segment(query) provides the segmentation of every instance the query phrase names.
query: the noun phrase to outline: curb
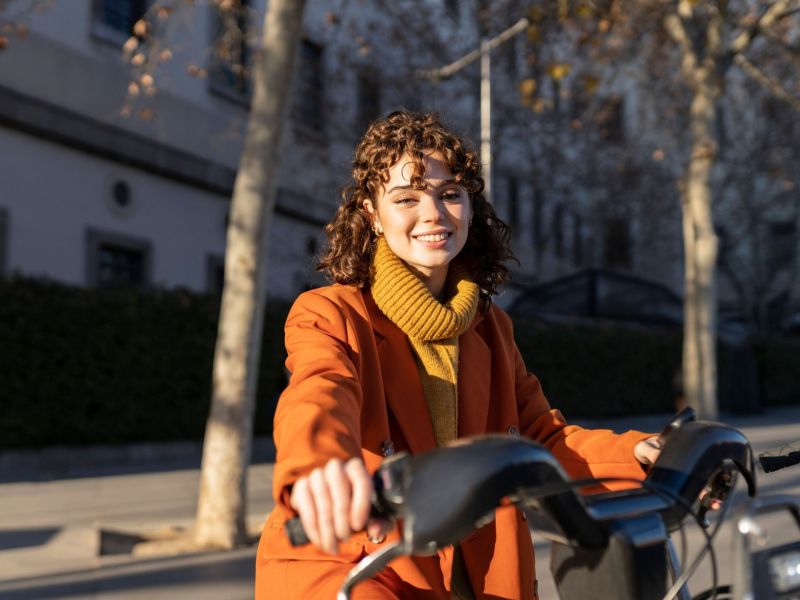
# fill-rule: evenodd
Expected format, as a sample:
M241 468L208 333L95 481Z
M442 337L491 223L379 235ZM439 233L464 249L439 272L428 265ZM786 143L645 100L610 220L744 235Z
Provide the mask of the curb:
M57 479L104 476L109 475L199 468L202 455L202 441L179 441L178 442L138 443L120 445L74 446L59 446L31 449L8 450L0 451L0 483L27 481L47 481ZM259 436L253 440L251 464L274 462L275 456L274 442L271 437Z

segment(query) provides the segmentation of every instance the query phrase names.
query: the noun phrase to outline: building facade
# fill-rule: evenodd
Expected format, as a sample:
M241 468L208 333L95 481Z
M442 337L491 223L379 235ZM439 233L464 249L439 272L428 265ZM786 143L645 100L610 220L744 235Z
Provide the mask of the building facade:
M682 285L680 201L676 183L682 159L662 130L666 119L654 93L638 75L651 67L638 56L619 72L566 52L572 40L538 40L536 4L524 1L341 2L308 1L289 122L284 138L275 213L271 224L267 280L269 296L287 298L323 281L312 266L323 242L322 228L335 211L357 139L371 119L400 107L437 111L478 146L480 70L476 61L445 82L422 79L418 71L446 65L479 46L481 36L494 36L525 14L532 20L531 28L497 48L492 55L493 202L499 215L512 226L514 250L520 261L514 280L524 285L564 276L585 268L605 268L656 280L680 294ZM46 277L80 286L132 285L185 288L214 294L221 290L228 208L248 115L250 66L257 48L267 0L231 1L78 0L68 2L10 3L0 17L0 272ZM733 85L719 126L727 137L748 142L729 146L716 176L721 193L719 228L722 239L722 303L741 306L733 277L764 247L775 272L772 295L788 306L796 305L798 170L785 169L797 148L796 123L778 107L753 101L744 82ZM742 243L742 212L735 208L747 194L744 183L753 185L750 196L777 198L747 249ZM768 149L756 174L727 167L739 163L754 168L750 155L760 146ZM514 287L499 302L513 301ZM746 173L742 182L730 173Z

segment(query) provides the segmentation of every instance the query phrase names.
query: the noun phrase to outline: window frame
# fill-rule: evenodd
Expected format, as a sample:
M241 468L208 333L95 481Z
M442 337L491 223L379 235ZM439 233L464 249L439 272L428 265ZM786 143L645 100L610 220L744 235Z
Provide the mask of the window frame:
M357 128L363 133L371 122L381 116L382 99L382 95L378 76L373 70L363 69L357 73L356 80L356 120ZM366 108L371 106L374 102L374 114L367 114L370 112ZM371 93L364 93L365 89L370 90ZM369 98L369 102L364 101Z
M252 24L249 13L252 9L252 0L241 0L243 13L239 16L241 36L240 44L241 59L239 63L244 73L239 77L233 71L233 63L222 59L217 56L216 48L222 24L221 10L212 5L207 6L210 13L209 23L211 29L210 33L212 53L208 63L208 89L213 94L246 107L249 107L253 92L252 77L247 71L253 66L253 50L248 42L248 37L252 29ZM243 81L243 89L238 89L236 84L226 80L230 77L236 78L236 82Z
M4 278L6 274L6 264L8 240L8 233L9 213L8 209L4 207L0 207L0 279Z
M129 251L142 253L142 283L131 287L144 288L150 287L152 280L152 243L146 239L119 233L89 227L86 231L86 281L88 286L94 288L107 286L101 284L99 280L99 255L101 247L106 244L116 246Z
M221 297L224 289L225 280L225 259L224 255L209 253L206 258L206 290L207 294Z
M145 16L150 7L151 0L123 0L133 5L133 13L135 17L130 24L132 30L124 32L109 25L102 19L104 0L92 0L90 7L90 32L92 37L100 41L116 46L122 46L133 34L133 26L137 21ZM140 8L136 8L137 4Z
M301 131L319 137L324 137L326 125L325 116L325 83L324 72L325 46L308 37L304 37L300 45L298 58L297 71L295 78L291 110L294 124ZM314 69L309 77L307 70L309 63L305 54L306 48L311 48L318 53L313 64ZM314 107L307 115L304 111L306 102L300 98L311 98ZM312 87L308 82L314 82L318 84L311 94L306 94L307 89Z

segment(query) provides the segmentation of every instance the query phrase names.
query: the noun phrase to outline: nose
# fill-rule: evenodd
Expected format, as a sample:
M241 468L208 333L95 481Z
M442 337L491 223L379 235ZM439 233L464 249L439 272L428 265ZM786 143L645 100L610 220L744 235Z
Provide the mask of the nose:
M439 199L434 194L424 194L419 205L420 211L420 220L423 222L431 222L435 223L440 221L443 216L443 206Z

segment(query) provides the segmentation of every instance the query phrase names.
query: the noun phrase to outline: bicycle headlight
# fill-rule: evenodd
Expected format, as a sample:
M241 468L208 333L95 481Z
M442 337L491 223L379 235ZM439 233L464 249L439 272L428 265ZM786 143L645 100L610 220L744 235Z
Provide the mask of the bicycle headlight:
M777 593L782 594L794 591L800 591L800 548L795 544L790 547L776 548L776 552L771 555L768 559L768 568L773 588Z

